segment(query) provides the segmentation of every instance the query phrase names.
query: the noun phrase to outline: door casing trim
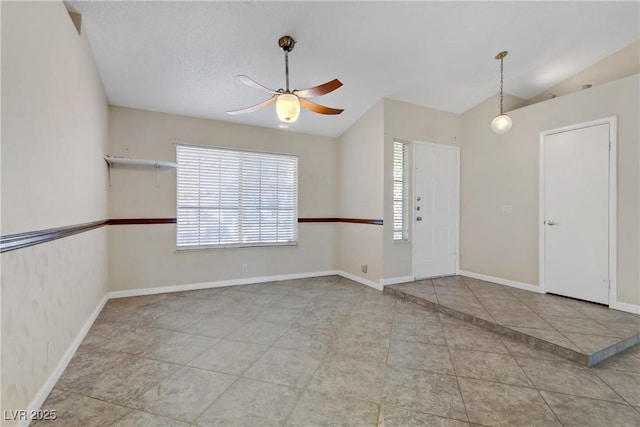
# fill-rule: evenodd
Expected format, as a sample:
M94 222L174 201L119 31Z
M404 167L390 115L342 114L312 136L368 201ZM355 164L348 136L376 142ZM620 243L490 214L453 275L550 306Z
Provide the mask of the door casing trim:
M605 118L540 132L539 157L539 271L539 284L541 293L546 293L545 284L545 228L544 219L545 209L544 196L545 192L544 151L545 137L551 135L605 124L609 124L609 140L610 144L609 159L609 245L609 303L609 307L616 307L617 299L617 115Z

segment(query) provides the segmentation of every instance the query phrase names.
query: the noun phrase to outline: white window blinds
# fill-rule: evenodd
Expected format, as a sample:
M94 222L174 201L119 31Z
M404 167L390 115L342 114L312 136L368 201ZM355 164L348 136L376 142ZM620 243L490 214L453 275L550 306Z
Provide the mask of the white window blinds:
M393 235L394 240L408 240L408 202L407 151L408 143L403 141L394 140L393 165L393 224L394 228Z
M298 157L291 155L234 150L222 148L199 147L186 145L177 145L177 247L184 249L206 247L295 244L297 236L297 175Z

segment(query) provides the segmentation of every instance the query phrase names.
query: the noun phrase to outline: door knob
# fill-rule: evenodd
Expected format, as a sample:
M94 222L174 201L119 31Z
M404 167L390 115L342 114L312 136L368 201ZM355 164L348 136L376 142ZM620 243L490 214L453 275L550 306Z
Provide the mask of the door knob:
M548 224L546 225L553 226L558 224L553 220L549 220L546 223Z
M416 216L416 221L422 221L422 217L418 216L417 218Z

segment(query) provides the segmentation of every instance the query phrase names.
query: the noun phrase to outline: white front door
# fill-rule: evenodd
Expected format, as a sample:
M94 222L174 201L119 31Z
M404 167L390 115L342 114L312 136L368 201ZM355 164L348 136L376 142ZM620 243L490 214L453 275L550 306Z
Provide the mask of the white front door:
M610 123L594 125L545 135L542 148L542 174L543 231L544 245L543 257L544 287L547 292L605 304L609 303L609 187Z
M418 279L430 277L453 275L457 273L459 222L459 147L416 142L414 146L414 185L413 222L413 263L414 277Z

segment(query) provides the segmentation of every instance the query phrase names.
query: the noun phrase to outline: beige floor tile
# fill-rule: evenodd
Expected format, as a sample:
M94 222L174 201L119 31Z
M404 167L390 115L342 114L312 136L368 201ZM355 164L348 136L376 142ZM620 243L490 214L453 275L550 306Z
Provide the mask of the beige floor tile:
M387 363L391 366L420 370L425 370L431 372L454 375L454 370L451 361L448 348L444 346L435 345L416 342L393 340L392 339Z
M48 400L61 410L61 422L34 425L93 426L166 426L203 425L302 425L316 427L324 425L367 426L478 425L559 425L547 405L551 406L564 424L585 426L636 425L640 408L640 346L636 346L590 369L479 327L336 276L110 300L65 371ZM537 294L473 279L450 277L394 286L435 301L439 297L455 308L484 319L508 321L523 332L581 352L612 344L610 336L584 334L612 331L611 335L626 336L640 330L640 316L551 295ZM562 333L545 321L548 317ZM531 309L537 316L524 317Z
M178 332L173 332L162 341L150 346L142 351L141 356L152 359L180 364L184 364L192 360L218 341L220 339L197 335Z
M136 410L130 410L126 415L118 420L112 427L151 427L149 426L158 427L188 427L188 424L168 418Z
M226 340L222 339L215 344L196 358L188 363L189 366L238 376L243 374L246 370L258 360L263 353L267 351L268 347L258 344Z
M561 333L557 331L522 327L511 326L509 327L522 333L539 339L543 341L549 342L573 351L584 354L584 351L576 345Z
M249 322L249 320L237 317L214 314L210 314L203 317L197 321L193 322L187 326L181 328L182 331L190 333L204 335L213 337L224 338Z
M425 426L442 427L461 427L470 426L467 422L449 418L445 418L400 408L388 405L384 405L381 409L380 413L378 427L421 427Z
M99 317L90 329L82 343L84 346L94 345L99 347L103 347L112 341L117 339L124 334L128 333L135 328L135 325L125 323L108 321L109 320L103 320Z
M67 369L70 371L68 377L64 374L59 383L61 388L66 388L74 392L105 401L121 405L125 405L150 388L155 386L176 371L180 366L173 364L129 355L119 356L114 355L105 362L91 358L82 359Z
M170 377L148 391L132 402L131 406L156 414L191 423L201 414L232 384L236 381L237 377L229 375L198 369L183 367Z
M593 370L567 361L554 361L515 357L518 363L536 387L541 390L556 392L578 396L611 401L616 402L622 402L620 396L616 393L596 375Z
M32 422L30 426L80 427L84 427L112 425L128 413L130 410L126 408L70 392L64 392L54 389L42 406L43 413L52 416L55 412L55 419L43 419Z
M640 425L640 413L632 407L628 405L590 399L568 395L542 391L541 394L565 427L566 426L585 426L589 425L602 426L636 426Z
M332 335L321 330L309 329L297 326L295 326L288 329L273 345L275 347L286 348L295 350L320 354L324 354L329 351L329 346L331 345Z
M620 338L616 337L596 335L590 335L567 332L562 332L562 334L585 353L588 354L592 354L614 345L620 341Z
M470 422L484 425L513 427L522 426L561 426L551 410L535 389L464 378L458 378Z
M351 331L345 332L343 331L336 337L330 353L348 358L356 358L374 362L378 362L385 359L387 355L389 347L389 339L385 336L380 336L374 333L361 332L355 333Z
M640 375L627 372L610 369L596 369L595 371L596 375L606 383L630 404L635 406L640 407Z
M531 311L522 311L502 310L488 309L489 312L494 320L501 325L512 327L522 327L555 331L554 327Z
M523 370L519 367L514 358L510 355L458 349L452 349L451 352L456 375L471 378L503 383L513 385L533 387Z
M255 316L254 320L274 323L285 324L292 324L302 315L303 311L297 308L283 307L272 306L266 308Z
M547 360L553 360L566 361L566 358L534 347L525 343L520 342L508 337L503 337L502 342L509 351L512 356L516 356Z
M381 398L385 375L385 364L369 362L363 360L335 357L327 360L324 360L316 371L309 385L309 389L326 394L349 397L362 400L366 400L378 403Z
M305 387L313 375L320 362L320 355L281 348L272 347L259 358L243 375L243 377L297 387Z
M452 348L457 348L475 350L508 354L509 352L503 344L500 336L480 328L457 321L459 323L447 323L443 322L443 328L448 346Z
M455 376L446 375L429 372L389 367L386 375L383 398L384 402L394 406L454 419L467 420L465 409Z
M590 319L581 319L573 317L566 317L546 316L545 320L561 332L565 332L591 335L612 336L616 336L615 333L598 322Z
M415 316L406 316L397 315L394 320L392 334L394 339L427 343L438 345L446 345L445 335L437 316L428 320L422 320Z
M256 321L250 321L227 336L228 339L266 345L271 345L280 338L289 327L288 324L275 323Z
M305 391L289 418L286 425L293 427L329 426L336 427L359 427L376 426L379 408L379 404L336 396L330 396L308 390Z
M197 426L258 426L262 427L277 426L282 426L302 393L301 389L243 378L240 378L201 415L196 421Z

